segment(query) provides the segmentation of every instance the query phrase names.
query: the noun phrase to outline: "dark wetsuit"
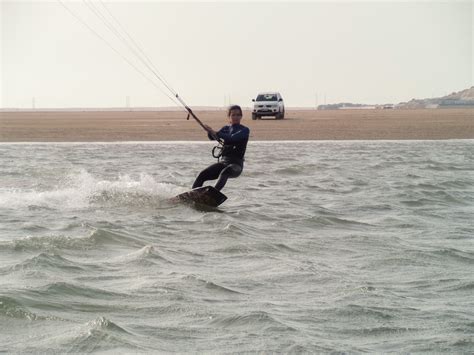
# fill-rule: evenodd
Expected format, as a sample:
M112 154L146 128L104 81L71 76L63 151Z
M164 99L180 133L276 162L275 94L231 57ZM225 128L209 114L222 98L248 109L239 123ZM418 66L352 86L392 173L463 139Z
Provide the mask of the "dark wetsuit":
M220 191L225 185L228 178L234 178L239 176L243 169L244 157L249 136L250 129L240 124L234 125L227 125L217 132L217 137L223 140L224 142L221 158L219 162L212 165L207 168L200 173L193 184L193 188L201 187L205 181L218 179L215 188ZM208 134L209 139L214 140L212 136Z

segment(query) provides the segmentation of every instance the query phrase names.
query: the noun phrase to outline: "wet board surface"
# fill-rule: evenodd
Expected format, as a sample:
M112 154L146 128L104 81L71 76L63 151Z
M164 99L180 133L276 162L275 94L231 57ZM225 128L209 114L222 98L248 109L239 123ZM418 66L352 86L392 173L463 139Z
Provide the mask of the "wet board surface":
M216 207L223 203L227 198L225 195L211 186L207 186L203 187L200 187L178 195L171 200L175 201L192 202L207 206Z

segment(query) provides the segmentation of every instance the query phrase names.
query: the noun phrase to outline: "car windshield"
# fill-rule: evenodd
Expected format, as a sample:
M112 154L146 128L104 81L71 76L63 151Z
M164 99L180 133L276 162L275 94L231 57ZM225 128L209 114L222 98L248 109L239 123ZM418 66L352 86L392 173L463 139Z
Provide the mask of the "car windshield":
M273 94L260 94L262 95L258 95L256 101L278 101L277 96Z

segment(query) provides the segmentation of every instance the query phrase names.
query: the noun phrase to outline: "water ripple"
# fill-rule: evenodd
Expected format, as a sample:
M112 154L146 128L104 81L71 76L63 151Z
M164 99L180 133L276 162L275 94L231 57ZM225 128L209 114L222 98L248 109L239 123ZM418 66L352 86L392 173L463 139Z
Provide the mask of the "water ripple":
M199 169L211 163L208 143L48 144L1 145L0 200L0 314L3 351L11 353L84 352L141 353L202 353L383 352L471 352L473 344L469 337L474 323L472 304L474 250L472 244L474 205L474 141L362 141L249 143L243 176L228 181L224 191L228 199L219 209L203 209L167 202L170 197L189 189Z

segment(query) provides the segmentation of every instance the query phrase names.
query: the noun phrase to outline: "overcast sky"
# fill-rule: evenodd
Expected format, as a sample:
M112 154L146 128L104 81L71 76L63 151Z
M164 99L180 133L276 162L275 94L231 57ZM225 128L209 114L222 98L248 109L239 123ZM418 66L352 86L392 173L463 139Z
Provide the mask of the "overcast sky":
M141 46L165 80L191 105L208 106L222 106L230 102L248 106L259 91L280 91L288 105L313 107L317 104L342 102L365 103L396 103L414 98L438 97L473 86L473 56L474 8L473 1L421 2L377 1L367 2L287 2L277 1L255 2L164 2L106 1L105 6ZM95 1L92 7L83 1L64 1L65 6L117 50L119 55L62 6L60 1L7 1L1 0L1 107L31 108L35 97L35 107L124 107L128 95L132 106L173 106L171 100L156 88L120 56L125 56L151 80L156 79L108 29L91 9L99 9L104 16L109 16L101 1Z

